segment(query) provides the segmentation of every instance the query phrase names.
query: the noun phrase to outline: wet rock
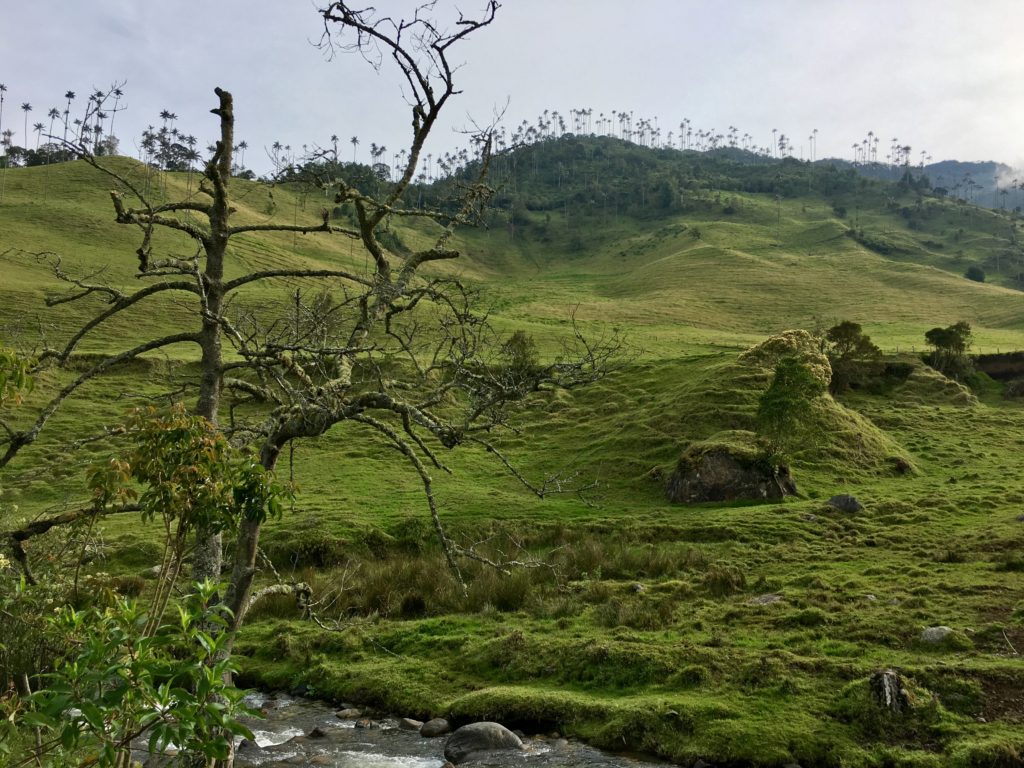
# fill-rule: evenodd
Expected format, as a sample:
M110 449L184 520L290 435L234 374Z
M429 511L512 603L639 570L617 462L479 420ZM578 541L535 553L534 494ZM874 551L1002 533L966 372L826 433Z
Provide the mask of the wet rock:
M437 737L449 733L451 729L449 722L442 718L435 718L424 723L420 730L420 734L425 737Z
M858 513L864 510L863 506L854 496L842 494L840 495L835 495L826 502L828 506L838 511L851 514Z
M953 635L954 630L947 626L937 626L933 627L929 627L923 630L920 637L920 641L925 644L934 645L938 645L943 643Z
M318 726L312 729L307 735L307 738L314 740L322 739L327 738L327 733L321 728Z
M321 766L328 766L333 765L333 759L327 755L316 755L309 758L307 762L308 765Z
M236 750L237 753L248 752L257 752L262 750L262 748L252 740L246 739L242 739Z
M447 760L457 765L476 753L509 750L523 750L522 740L502 725L492 722L478 722L461 727L450 736L445 746L444 755Z
M355 726L356 728L367 729L376 727L376 724L369 718L361 718L356 721Z
M300 683L293 687L289 692L291 696L296 696L305 697L310 695L312 691L311 687L306 683Z
M424 722L409 718L402 718L399 722L399 728L403 730L419 731L423 727L423 723Z
M358 719L362 716L362 712L358 709L354 708L345 708L335 713L337 718L342 720L353 719L353 720Z

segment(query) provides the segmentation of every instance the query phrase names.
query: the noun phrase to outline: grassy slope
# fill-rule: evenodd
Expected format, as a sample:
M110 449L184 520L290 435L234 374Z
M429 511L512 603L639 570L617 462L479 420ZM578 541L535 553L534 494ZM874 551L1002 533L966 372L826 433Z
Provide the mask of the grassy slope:
M296 622L286 604L271 605L251 624L240 646L249 678L286 686L304 679L325 695L360 699L398 711L551 723L611 747L627 744L681 760L697 757L756 761L764 765L989 764L1021 747L1020 665L1009 646L1024 650L1020 513L1024 492L1014 471L1024 435L1024 410L992 396L973 406L953 403L931 380L914 380L886 396L857 395L846 401L911 457L920 472L903 478L851 468L827 453L802 456L795 475L805 497L780 505L668 506L655 470L670 467L685 443L748 421L757 391L737 378L734 350L785 328L857 319L888 352L919 346L925 329L967 318L982 349L1024 348L1024 307L1017 292L960 278L964 262L990 260L1006 220L942 203L918 231L867 198L845 204L859 225L903 250L886 258L843 235L845 224L820 197L774 201L768 195L736 194L738 212L728 216L713 207L656 223L625 219L590 222L583 254L569 244L581 231L555 218L542 236L529 228L515 241L499 230L465 234L460 274L482 286L502 328L526 328L550 351L566 333L570 311L589 332L620 326L640 351L624 369L589 390L530 403L523 434L504 446L533 478L564 466L601 485L585 493L534 500L484 455L452 454L453 476L438 478L438 495L451 528L472 540L510 535L559 567L521 572L506 580L470 567L470 596L455 593L422 526L424 504L415 477L396 471L388 449L340 430L298 450L295 472L302 491L294 510L267 532L267 550L325 590L338 589L338 617L373 615L339 635ZM38 313L53 338L82 316L75 307L39 308L53 281L28 253L52 249L85 273L103 266L113 281L131 286L136 232L114 225L103 181L82 165L8 172L4 202L2 322L30 336ZM164 376L182 363L158 359L83 393L5 482L6 497L30 513L80 491L80 468L104 453L101 444L74 448L62 440L114 422L132 396L158 393ZM360 265L346 240L290 237L247 238L236 248L237 269L283 263ZM864 680L875 668L897 667L939 699L893 727L876 724L864 702ZM171 304L113 327L86 348L97 352L172 326L183 310ZM293 217L304 201L289 190L251 187L240 209L241 218ZM111 520L106 533L118 569L144 559L135 523ZM922 626L954 626L960 639L951 647L926 651L915 642ZM821 499L840 492L856 493L868 509L853 518L825 510ZM246 297L254 304L281 300L293 286L275 285ZM758 606L751 598L778 593L782 601ZM171 175L167 187L184 191L188 179ZM321 202L308 198L305 209L314 217ZM401 237L411 244L424 234L407 230Z

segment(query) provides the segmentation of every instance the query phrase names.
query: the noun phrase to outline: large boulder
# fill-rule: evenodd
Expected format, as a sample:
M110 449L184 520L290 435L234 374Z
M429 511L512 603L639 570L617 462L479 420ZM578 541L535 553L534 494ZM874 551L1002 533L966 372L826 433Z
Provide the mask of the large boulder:
M739 500L781 500L785 495L796 494L796 488L786 466L773 462L766 458L753 433L740 430L717 433L707 440L692 443L683 453L666 483L666 494L672 503L692 503Z
M503 726L494 722L477 722L462 727L453 732L445 745L444 756L447 760L455 764L462 763L476 753L504 750L523 750L523 743L519 737Z

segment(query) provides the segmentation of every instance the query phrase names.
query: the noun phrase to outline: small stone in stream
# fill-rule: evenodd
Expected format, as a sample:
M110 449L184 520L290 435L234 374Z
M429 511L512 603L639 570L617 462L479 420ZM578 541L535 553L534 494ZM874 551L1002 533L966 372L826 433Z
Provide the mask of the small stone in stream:
M327 755L316 755L308 759L308 765L321 766L326 766L333 765L333 759Z
M410 718L402 718L399 722L399 728L403 730L409 730L418 731L423 727L423 722Z
M319 726L315 726L306 736L310 739L322 739L327 737L327 733L322 729Z
M369 729L375 726L374 722L369 718L361 718L355 722L355 727L358 728Z
M339 719L359 719L362 715L360 710L355 708L347 708L336 712L336 717Z
M420 734L425 737L437 737L448 733L452 730L447 720L440 718L435 718L426 722L420 730Z

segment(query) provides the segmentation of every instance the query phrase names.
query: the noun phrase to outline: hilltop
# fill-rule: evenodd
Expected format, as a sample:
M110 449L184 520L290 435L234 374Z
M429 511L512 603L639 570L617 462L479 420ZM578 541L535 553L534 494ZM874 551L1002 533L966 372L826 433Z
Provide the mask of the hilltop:
M687 765L700 758L723 764L830 766L1013 766L1024 751L1019 650L1024 649L1022 482L1013 471L1024 439L1024 409L995 382L978 376L974 393L925 366L919 359L927 329L966 320L973 327L976 351L1024 350L1023 255L1015 213L981 208L940 194L913 172L887 183L832 164L762 160L741 151L702 153L647 149L615 139L565 136L499 152L492 165L494 200L481 228L456 235L464 257L436 268L476 289L502 335L524 330L550 358L576 326L591 338L619 330L632 345L611 374L589 388L532 396L502 448L528 477L578 477L573 492L537 500L481 452L453 452L435 483L442 516L454 536L547 562L505 576L469 565L469 595L461 596L444 569L415 474L395 470L386 442L345 431L302 444L290 470L301 489L291 510L268 528L265 552L284 575L309 582L348 632L325 633L285 599L262 606L238 643L244 680L412 714L481 718L580 735L606 747L648 751ZM821 332L842 319L856 321L908 375L881 388L841 393L818 411L821 442L795 451L792 470L800 493L779 503L668 504L664 480L683 454L752 427L756 404L771 372L744 367L741 351L792 327ZM79 162L5 172L0 321L5 341L55 343L88 316L77 304L48 307L54 253L68 273L133 286L138 231L114 224L105 176ZM60 412L48 432L4 477L4 525L85 496L81 471L111 451L98 437L132 405L192 394L184 378L196 361L172 346L92 385ZM231 255L230 272L285 265L364 269L366 256L341 237L250 234ZM272 186L237 179L240 221L287 221L325 209L339 223L352 215L298 181ZM156 554L154 539L135 521L111 519L103 525L102 557L89 571L127 591ZM126 316L83 348L83 357L109 354L133 338L174 328L185 312L170 301L160 311ZM881 718L870 704L869 679L884 667L904 675L914 706L894 721ZM267 318L286 317L291 296L321 289L312 281L287 281L243 294L239 308ZM189 173L160 173L122 157L117 167L164 200L187 194L197 180ZM473 163L413 189L415 202L444 204L456 183L473 175ZM437 230L423 222L392 227L388 243L396 253L413 251ZM30 413L67 375L47 372L23 407ZM834 494L853 494L865 508L851 515L824 503ZM954 631L939 645L922 642L922 629L945 625ZM183 237L163 247L185 258L192 250ZM970 266L984 271L984 283L964 277Z

